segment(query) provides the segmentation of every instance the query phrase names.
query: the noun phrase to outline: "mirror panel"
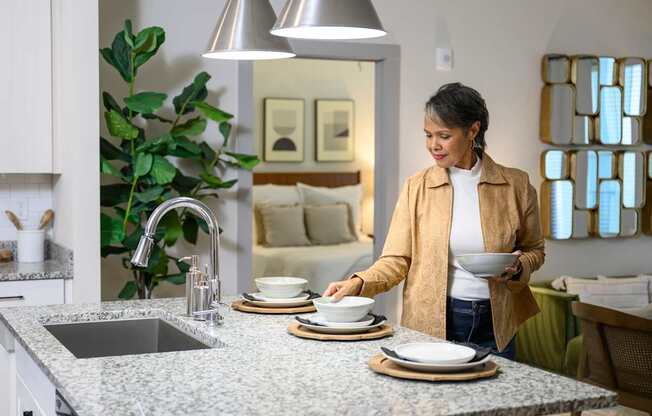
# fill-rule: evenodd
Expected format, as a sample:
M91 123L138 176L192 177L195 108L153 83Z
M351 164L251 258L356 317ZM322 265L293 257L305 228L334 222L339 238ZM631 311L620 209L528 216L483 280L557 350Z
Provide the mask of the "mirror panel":
M648 179L652 180L652 150L650 153L649 151L647 155L648 159L647 164L648 170L647 168L648 174Z
M642 232L648 235L652 236L652 198L648 198L646 204L641 211ZM652 195L652 180L648 180L646 186L646 191L647 195Z
M556 180L567 179L569 175L569 164L566 152L559 150L547 150L542 153L541 166L542 175L545 179L552 180Z
M599 58L599 77L601 86L611 86L616 85L617 81L618 71L618 65L616 59L613 57L609 57L603 56Z
M571 144L573 133L573 126L575 111L575 92L574 87L570 84L552 84L550 85L545 85L542 91L540 130L540 137L542 141L552 144Z
M590 116L575 115L574 120L574 132L572 142L572 144L583 145L587 145L593 142L593 123Z
M599 237L606 238L616 237L620 234L621 204L621 186L619 180L602 180L599 186L599 204L597 220L597 233Z
M638 211L634 209L623 209L621 212L621 228L620 237L634 237L638 235L640 227L639 224L639 218Z
M587 210L574 210L573 215L572 238L575 239L581 239L588 238L590 235L591 211Z
M553 83L565 83L569 82L570 76L570 61L569 56L557 54L544 55L542 62L542 78L544 82L552 84Z
M646 113L647 90L646 79L646 65L644 60L640 58L625 58L619 61L619 82L623 89L623 107L625 115L632 116L640 116Z
M572 58L571 75L571 79L576 89L576 113L582 115L595 115L598 111L599 89L599 61L597 57L593 56L577 56Z
M622 132L622 145L635 145L641 143L642 139L642 126L641 119L637 117L623 117Z
M595 132L601 143L606 144L620 144L622 136L622 95L620 87L602 87L600 95L600 113L596 120L597 124Z
M645 184L646 180L645 163L645 159L643 154L639 152L623 152L618 155L619 163L619 177L622 181L623 206L626 208L641 208L645 202Z
M542 184L541 196L542 194L542 218L544 233L545 237L557 240L568 239L572 237L573 211L573 183L568 180L563 180L559 181L544 181Z
M599 167L598 175L599 179L611 179L616 178L617 172L617 159L613 151L598 151Z
M598 161L596 152L592 150L583 150L571 153L570 159L571 169L571 177L574 182L575 192L574 196L575 200L575 207L579 209L595 209L597 202Z

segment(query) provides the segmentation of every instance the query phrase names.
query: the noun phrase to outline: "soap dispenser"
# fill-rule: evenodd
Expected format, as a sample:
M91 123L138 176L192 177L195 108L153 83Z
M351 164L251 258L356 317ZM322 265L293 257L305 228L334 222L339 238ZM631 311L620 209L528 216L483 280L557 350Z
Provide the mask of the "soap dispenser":
M187 309L187 316L194 317L193 312L207 310L211 300L208 282L207 275L200 270L199 265L199 255L191 255L193 256L183 258L180 260L185 261L190 260L191 265L190 268L186 274L186 287Z

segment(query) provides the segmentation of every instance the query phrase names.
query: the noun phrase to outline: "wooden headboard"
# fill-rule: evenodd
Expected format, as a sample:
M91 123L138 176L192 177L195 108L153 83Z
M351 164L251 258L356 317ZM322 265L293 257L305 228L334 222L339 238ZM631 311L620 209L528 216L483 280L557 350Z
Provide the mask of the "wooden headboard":
M299 182L314 186L331 187L335 187L351 185L355 185L360 183L360 171L354 172L281 172L253 173L253 185L273 184L280 185L294 185Z

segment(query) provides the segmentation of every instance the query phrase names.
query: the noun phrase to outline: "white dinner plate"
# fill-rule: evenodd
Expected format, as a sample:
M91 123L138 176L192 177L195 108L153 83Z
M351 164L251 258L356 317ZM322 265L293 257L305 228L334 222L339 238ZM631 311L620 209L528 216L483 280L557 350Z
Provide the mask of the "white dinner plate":
M352 329L366 327L372 323L375 318L371 315L366 316L360 320L355 322L331 322L327 320L324 315L319 313L316 313L306 318L319 324L326 325L324 326L335 328Z
M313 300L308 299L309 295L302 296L297 298L284 299L262 300L254 301L243 298L246 302L256 306L265 307L277 308L288 307L297 307L311 304ZM250 294L256 299L260 299L259 292L254 294Z
M461 372L470 369L488 362L491 358L491 354L476 362L470 362L458 364L431 364L408 361L391 357L383 353L385 357L400 366L422 372L444 373Z
M262 292L256 292L248 294L260 301L277 303L281 303L292 302L300 300L307 300L310 295L307 293L301 293L300 295L290 298L273 298L265 296Z
M372 329L379 327L386 323L386 321L382 321L374 325L371 325L363 327L353 328L340 328L321 326L312 325L306 324L301 323L300 325L315 332L327 334L355 334L367 332Z
M423 363L444 365L445 364L459 364L469 362L476 354L475 350L469 347L447 342L420 342L418 343L409 343L396 346L394 350L398 356L407 360Z

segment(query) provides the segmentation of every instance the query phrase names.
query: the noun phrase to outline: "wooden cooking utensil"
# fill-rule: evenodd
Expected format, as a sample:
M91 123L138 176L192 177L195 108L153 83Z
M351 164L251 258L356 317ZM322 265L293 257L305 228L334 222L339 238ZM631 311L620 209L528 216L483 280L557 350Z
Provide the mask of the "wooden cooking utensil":
M39 228L37 229L44 229L51 223L54 218L54 214L53 210L49 209L43 213L43 214L40 221Z
M10 210L5 210L5 213L11 222L13 223L17 230L22 230L23 228L21 223L18 217Z

